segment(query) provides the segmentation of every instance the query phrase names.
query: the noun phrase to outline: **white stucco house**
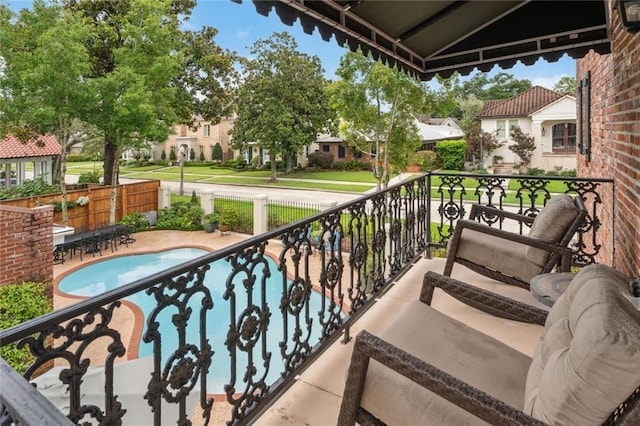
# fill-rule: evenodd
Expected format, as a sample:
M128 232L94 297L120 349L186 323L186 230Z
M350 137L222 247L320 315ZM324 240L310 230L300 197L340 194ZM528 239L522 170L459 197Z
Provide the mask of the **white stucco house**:
M524 133L534 137L536 145L530 166L548 170L560 169L569 170L576 168L576 97L569 95L564 95L540 86L535 86L522 93L507 100L485 102L484 109L477 117L481 123L481 127L483 131L496 134L499 140L506 140L507 144L492 153L491 157L502 156L505 164L516 165L520 159L507 147L514 143L510 138L510 129L514 126L519 126ZM493 158L486 159L491 162Z

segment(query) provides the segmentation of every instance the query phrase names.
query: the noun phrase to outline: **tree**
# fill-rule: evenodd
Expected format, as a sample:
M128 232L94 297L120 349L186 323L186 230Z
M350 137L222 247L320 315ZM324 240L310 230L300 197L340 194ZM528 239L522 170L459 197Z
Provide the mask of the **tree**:
M476 98L474 94L471 94L467 97L457 96L456 101L462 114L460 121L460 126L464 133L467 141L467 158L479 158L481 168L483 165L483 147L481 143L481 140L476 137L479 130L479 121L475 118L483 110L483 102Z
M495 133L491 133L482 131L479 123L472 128L467 139L468 145L468 152L475 158L480 158L480 167L484 169L484 159L490 156L496 150L506 144L506 140L498 140Z
M388 185L390 164L401 166L401 159L407 155L407 149L412 150L412 156L420 142L413 114L423 112L426 99L425 91L420 82L396 68L390 68L380 62L364 56L358 52L349 52L341 58L340 65L336 73L340 79L330 86L330 90L332 102L342 120L340 128L348 143L360 151L375 154L376 160L374 167L378 190Z
M467 97L473 94L477 98L481 100L504 99L508 99L517 95L523 92L531 87L531 82L526 79L518 80L512 75L507 73L502 72L490 77L485 73L478 73L462 84L459 93L463 97Z
M577 90L577 85L575 77L571 76L564 76L553 86L553 90L557 92L562 94L566 94L576 96Z
M317 134L329 127L333 116L325 91L325 81L322 68L318 57L311 57L297 51L297 42L287 33L275 33L269 38L256 41L251 50L252 59L245 61L243 65L245 79L239 90L237 101L237 115L232 132L233 138L233 147L243 151L253 142L270 153L271 181L276 181L276 161L279 157L286 161L287 169L291 169L291 159L298 152L316 140Z
M79 17L55 5L47 5L41 1L35 1L33 10L23 9L17 17L0 5L0 55L4 60L5 65L0 83L0 91L3 95L0 117L0 135L11 133L19 137L25 143L35 143L35 134L52 133L62 146L58 173L54 173L61 183L62 222L67 223L66 187L64 183L66 171L66 156L70 148L83 134L78 118L86 114L85 108L94 95L93 89L84 78L91 66L90 58L84 44L90 30Z
M63 0L66 8L77 12L91 24L92 32L85 42L91 58L91 69L86 77L97 89L99 93L92 102L93 109L87 119L104 137L104 182L112 185L112 217L115 213L115 188L119 176L118 162L121 151L128 148L139 149L148 143L166 140L173 125L179 122L191 122L193 116L197 114L214 123L232 111L233 91L227 89L233 80L235 56L217 47L213 40L217 31L209 26L197 31L181 31L182 22L190 16L195 0L134 0L122 1L100 0Z
M535 138L523 132L519 126L514 126L511 130L511 138L515 143L512 145L508 146L508 149L515 153L520 159L520 168L525 167L530 163L534 151L536 147L535 142Z
M223 152L220 143L216 143L212 149L212 161L222 161L223 157Z

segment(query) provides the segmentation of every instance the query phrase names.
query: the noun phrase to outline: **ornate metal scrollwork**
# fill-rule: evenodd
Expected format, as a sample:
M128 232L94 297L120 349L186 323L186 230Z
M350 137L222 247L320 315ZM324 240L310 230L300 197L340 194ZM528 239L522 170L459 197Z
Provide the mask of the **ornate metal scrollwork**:
M348 290L348 298L350 302L349 315L355 312L364 304L367 299L367 294L371 289L369 288L370 278L368 267L370 253L369 242L371 240L369 232L369 217L366 211L366 203L362 202L352 206L349 211L350 213L350 219L348 225L348 233L350 237L351 252L349 257L350 275L350 284Z
M280 304L280 311L283 318L283 340L280 344L280 353L284 361L284 371L280 374L284 376L292 371L307 358L311 351L310 341L311 335L312 321L310 309L310 299L312 288L309 270L309 257L311 253L312 245L310 240L311 232L311 225L309 224L302 228L296 228L282 235L283 249L280 254L278 268L282 273L282 296ZM292 274L288 265L288 256L290 257L293 268Z
M23 375L27 380L31 379L36 371L46 364L54 360L63 361L66 365L60 372L59 376L62 383L68 386L69 398L69 411L67 415L73 422L81 424L86 417L102 424L121 424L125 411L114 392L113 379L113 369L115 358L125 355L125 349L118 331L110 327L115 309L120 306L121 302L115 302L107 307L97 307L87 313L81 318L72 319L65 324L52 325L35 336L24 338L17 344L18 348L27 347L36 360ZM83 387L82 389L83 377L89 372L90 360L84 356L88 350L97 340L110 339L104 361L105 390L104 399L104 407L82 403ZM91 422L86 420L86 425Z
M203 411L203 417L208 424L213 401L207 399L206 378L213 354L211 346L206 336L207 312L214 307L210 292L204 283L204 277L210 266L206 264L190 270L187 274L176 278L166 277L161 284L147 289L146 293L155 297L156 305L146 320L148 328L142 339L148 343L153 343L154 369L145 396L154 414L154 420L158 425L161 420L161 403L163 399L167 402L180 405L178 424L185 425L191 424L187 411L187 397L199 381L200 387L200 404ZM164 312L172 313L171 318L177 334L178 347L174 349L162 344L159 318ZM198 307L199 342L187 342L187 328L192 318L193 310ZM174 350L169 355L162 368L163 351Z
M584 226L578 228L577 237L577 241L573 244L574 252L572 262L577 265L584 265L596 263L596 258L602 249L602 245L598 238L598 231L602 224L598 212L602 205L602 198L599 192L601 185L597 182L572 181L563 181L566 186L568 193L575 193L583 199L587 213Z
M231 360L230 382L224 387L227 395L227 400L232 406L232 419L229 423L241 420L257 405L261 402L270 387L266 381L271 365L272 354L267 348L267 334L271 312L266 299L266 291L267 279L271 274L265 254L266 241L256 246L248 247L226 258L232 266L232 273L226 278L226 288L223 298L230 303L230 323L225 344L228 349ZM246 306L238 306L236 291L246 292Z
M440 204L438 208L438 212L440 216L440 222L437 228L440 240L436 242L443 244L446 243L453 233L453 229L455 222L459 219L463 218L466 212L463 205L463 200L466 193L466 189L463 184L464 177L453 175L441 175L441 183L438 187L437 192L440 196Z

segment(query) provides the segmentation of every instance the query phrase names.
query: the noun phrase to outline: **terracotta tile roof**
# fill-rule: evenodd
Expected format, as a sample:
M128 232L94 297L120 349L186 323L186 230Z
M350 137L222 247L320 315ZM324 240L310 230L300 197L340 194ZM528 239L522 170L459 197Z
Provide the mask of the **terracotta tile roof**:
M509 99L495 104L489 108L485 107L482 112L476 118L511 117L517 117L528 116L533 113L559 99L563 97L563 95L552 90L539 86L534 86L524 92ZM491 103L496 101L487 101Z
M48 134L38 136L36 140L23 143L13 136L8 136L0 140L0 159L17 158L24 158L45 156L60 155L61 153L61 147L53 135Z
M479 116L484 116L485 112L489 111L490 110L496 106L501 103L506 102L506 100L504 99L497 99L493 100L487 100L483 102L483 109Z

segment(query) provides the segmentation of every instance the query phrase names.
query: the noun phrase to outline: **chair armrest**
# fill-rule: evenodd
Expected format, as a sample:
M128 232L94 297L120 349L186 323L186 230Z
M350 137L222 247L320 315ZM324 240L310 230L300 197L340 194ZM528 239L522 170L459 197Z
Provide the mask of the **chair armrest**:
M503 210L490 206L478 204L473 204L470 211L469 220L475 221L481 214L488 216L494 215L501 218L505 218L515 220L522 223L529 224L529 225L533 223L534 219L533 217L528 216L507 211Z
M437 273L429 270L424 276L423 283L419 299L423 303L430 305L432 301L433 294L435 287L440 288L448 294L468 305L501 318L534 324L544 325L548 312L544 310L489 291Z
M369 361L373 359L400 374L483 420L491 424L518 425L544 425L540 421L453 376L385 341L363 330L357 335L347 378L340 415L337 423L341 425L353 425L357 419L358 411L363 392Z

